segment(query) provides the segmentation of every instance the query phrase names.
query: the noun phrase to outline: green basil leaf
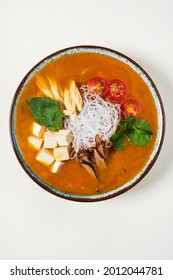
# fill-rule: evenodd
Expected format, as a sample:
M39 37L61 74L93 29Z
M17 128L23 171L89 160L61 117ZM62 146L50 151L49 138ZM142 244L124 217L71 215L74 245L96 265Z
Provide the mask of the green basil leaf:
M53 100L54 99L49 98L33 97L35 98L27 99L28 104L29 103L32 114L35 119L50 130L56 130L62 127L62 113L60 109L59 108L58 103Z

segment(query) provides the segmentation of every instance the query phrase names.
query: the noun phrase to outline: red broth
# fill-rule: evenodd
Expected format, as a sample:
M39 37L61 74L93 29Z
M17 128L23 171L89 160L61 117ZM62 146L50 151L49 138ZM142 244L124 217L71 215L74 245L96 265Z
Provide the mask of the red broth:
M67 193L85 195L93 195L99 192L106 192L118 188L132 179L142 170L149 158L153 150L157 135L157 130L158 122L156 109L154 101L150 91L146 84L138 74L126 64L114 58L105 55L93 53L79 53L77 54L70 54L59 58L49 63L40 70L33 76L24 89L18 101L15 119L15 125L17 138L23 157L30 168L44 181L54 188ZM139 119L144 119L150 123L153 134L153 138L150 143L143 147L131 144L127 141L125 150L121 151L115 151L112 149L109 155L106 169L102 172L97 180L91 177L78 161L74 159L65 162L57 174L51 172L50 167L46 167L35 159L37 152L28 143L28 138L32 133L32 126L34 119L31 113L29 106L26 101L27 98L38 97L45 97L44 93L40 91L36 85L36 80L38 75L48 76L51 79L55 80L62 89L67 86L70 80L75 80L78 87L86 83L92 76L100 76L109 81L116 78L122 80L125 84L127 88L127 97L135 99L143 106L138 116Z

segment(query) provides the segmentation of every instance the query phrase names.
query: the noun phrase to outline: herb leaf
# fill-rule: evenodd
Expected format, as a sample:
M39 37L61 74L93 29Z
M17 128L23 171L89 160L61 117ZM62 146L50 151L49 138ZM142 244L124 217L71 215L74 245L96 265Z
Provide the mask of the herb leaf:
M137 120L133 126L133 128L128 135L129 138L132 144L136 144L141 146L145 146L152 138L152 133L150 128L150 124L147 121L143 120Z
M142 146L144 146L151 140L152 136L153 135L149 134L146 132L142 130L136 129L134 125L134 129L132 130L131 131L128 135L129 138L131 143L134 144Z
M113 148L117 150L124 150L124 142L126 135L124 134L120 136L119 136L116 141L111 140L112 142Z
M147 145L152 138L152 132L150 126L150 125L147 121L143 120L137 120L133 117L129 117L129 118L120 122L120 129L116 132L114 133L110 139L112 143L114 149L119 150L123 150L124 148L124 141L126 137L128 137L131 143L137 145L143 146Z
M134 125L135 127L139 129L149 133L150 135L151 131L150 125L147 121L138 119L138 121L137 119Z
M59 108L58 103L53 100L54 99L49 98L33 97L35 98L27 99L28 104L29 103L32 114L35 119L50 130L56 130L62 127L62 113L60 109Z
M122 128L126 128L134 122L135 119L136 118L131 116L127 119L125 119L120 122L120 127Z
M134 117L129 117L128 119L124 120L121 121L119 125L120 125L120 129L112 135L110 139L112 143L114 149L119 150L123 150L124 148L124 141L127 134L128 133L131 131L131 127L135 119Z

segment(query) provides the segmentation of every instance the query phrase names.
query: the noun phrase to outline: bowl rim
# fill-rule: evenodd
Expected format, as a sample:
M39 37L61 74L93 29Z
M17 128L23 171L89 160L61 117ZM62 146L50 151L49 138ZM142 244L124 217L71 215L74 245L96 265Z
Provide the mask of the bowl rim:
M126 192L135 186L146 176L153 166L157 159L160 153L163 144L165 133L166 125L166 121L165 112L162 100L159 92L155 84L151 78L145 70L135 61L126 55L120 52L113 49L101 46L91 45L78 45L76 46L71 46L57 51L50 54L42 59L33 66L22 79L17 88L13 97L10 110L9 126L10 132L10 136L13 149L18 160L20 164L24 170L35 183L45 190L54 195L68 200L82 202L93 202L106 200L120 195ZM133 182L126 188L122 188L120 187L112 191L105 193L93 195L87 195L89 196L81 195L71 194L63 192L59 192L53 187L44 182L43 180L40 181L36 178L39 178L37 174L35 174L29 167L30 171L26 167L22 159L22 153L16 147L15 140L17 144L17 140L14 134L14 121L13 121L15 110L15 104L17 99L20 94L25 83L30 76L34 71L36 69L47 60L49 60L52 58L56 59L55 56L71 51L76 50L74 53L84 52L87 53L87 49L93 50L97 50L104 51L115 54L128 61L133 65L137 67L146 77L150 82L151 86L153 87L157 97L159 104L161 112L161 120L162 126L161 135L156 153L151 161L139 178ZM86 51L79 51L83 49ZM35 175L34 177L32 173ZM43 68L44 66L40 67Z

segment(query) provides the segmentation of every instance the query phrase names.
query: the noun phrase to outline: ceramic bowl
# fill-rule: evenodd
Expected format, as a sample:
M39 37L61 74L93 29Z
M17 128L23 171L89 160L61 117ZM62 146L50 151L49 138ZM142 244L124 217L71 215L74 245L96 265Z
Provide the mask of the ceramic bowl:
M98 201L114 197L119 195L125 192L133 187L140 182L149 171L151 169L157 158L161 149L164 137L165 127L165 117L164 110L161 98L159 93L154 83L145 70L134 61L130 58L123 54L114 50L103 47L95 46L75 46L60 50L48 56L42 60L31 69L26 75L21 82L15 93L12 104L10 116L10 129L12 144L16 155L21 165L28 175L40 186L47 191L57 196L75 201L81 201L85 202ZM28 82L33 76L37 72L43 67L50 62L60 57L70 54L81 53L79 52L83 52L96 53L103 54L117 59L128 65L142 78L145 83L149 88L154 100L156 106L158 118L158 132L156 141L155 146L149 159L147 163L144 167L141 172L130 181L117 189L113 190L109 192L95 195L86 196L64 193L55 189L40 179L30 168L25 161L20 150L17 140L14 126L15 120L16 107L19 98L24 88Z

